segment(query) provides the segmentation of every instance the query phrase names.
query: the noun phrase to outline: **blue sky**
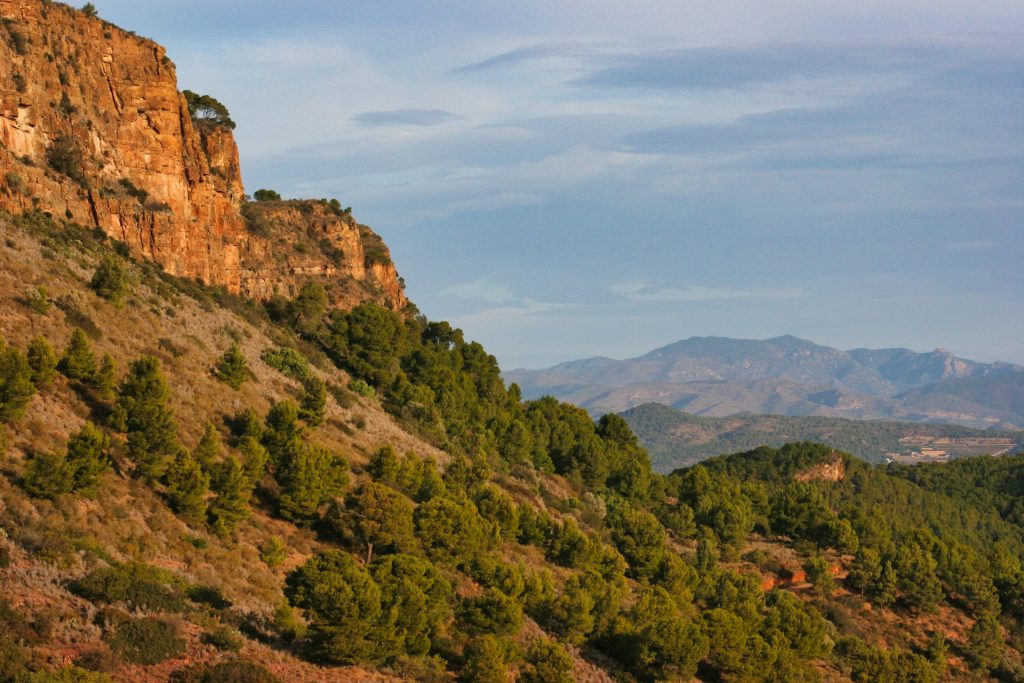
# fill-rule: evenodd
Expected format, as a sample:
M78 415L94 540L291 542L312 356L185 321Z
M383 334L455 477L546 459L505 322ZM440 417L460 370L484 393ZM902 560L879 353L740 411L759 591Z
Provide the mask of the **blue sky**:
M732 0L601 2L295 2L191 0L159 3L106 0L96 3L103 17L164 43L178 67L180 87L213 94L227 104L236 122L246 188L270 187L292 197L337 197L387 240L411 297L430 318L453 320L497 355L503 367L537 367L591 355L629 357L681 338L703 334L755 338L793 334L840 348L902 346L924 351L940 346L974 359L1024 361L1024 4L1015 1L739 2Z

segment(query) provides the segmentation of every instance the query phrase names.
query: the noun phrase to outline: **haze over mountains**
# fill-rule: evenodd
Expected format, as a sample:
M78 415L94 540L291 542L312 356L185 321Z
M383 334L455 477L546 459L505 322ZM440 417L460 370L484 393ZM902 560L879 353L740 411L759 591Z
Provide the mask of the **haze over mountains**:
M720 417L744 413L829 416L856 419L892 419L927 422L947 422L979 428L1011 428L1024 423L1024 368L1004 362L984 363L960 358L941 348L924 354L901 348L838 350L789 335L765 340L745 340L717 337L694 337L659 348L637 358L618 360L600 357L572 361L541 370L519 369L504 373L508 380L519 384L525 398L549 395L579 404L595 414L619 412L644 403L657 402L697 415Z

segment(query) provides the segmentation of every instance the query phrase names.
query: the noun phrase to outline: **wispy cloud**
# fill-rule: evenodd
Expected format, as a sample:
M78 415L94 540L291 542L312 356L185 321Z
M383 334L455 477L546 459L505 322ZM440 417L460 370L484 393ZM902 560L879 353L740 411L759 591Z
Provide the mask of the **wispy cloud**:
M499 306L479 310L469 314L459 316L457 320L460 326L471 329L481 326L492 327L496 324L506 323L512 320L520 320L524 318L543 317L548 317L557 312L563 312L574 307L573 304L540 301L529 298L525 298L513 305Z
M441 109L399 109L386 111L368 111L353 115L352 120L361 126L374 127L394 125L401 126L433 126L440 125L461 119L460 115Z
M610 289L613 293L634 302L658 302L662 303L696 301L707 301L737 299L797 299L809 296L807 292L798 288L738 288L689 285L682 287L661 287L646 280L633 280L613 285Z
M993 249L999 246L999 243L994 240L982 239L975 239L971 240L965 240L946 242L939 245L939 249L958 252L975 252Z
M576 54L584 50L582 43L572 42L549 42L524 46L504 52L484 60L462 66L455 69L454 73L468 73L488 70L553 57Z
M442 290L439 294L457 296L463 298L480 300L497 303L502 303L516 300L516 296L512 289L502 284L493 281L485 277L474 281L449 286Z
M610 59L611 63L573 81L575 85L603 88L644 88L666 90L693 89L731 89L790 80L828 78L859 73L885 73L930 63L944 50L929 45L915 46L822 44L774 44L766 45L704 48L618 55Z

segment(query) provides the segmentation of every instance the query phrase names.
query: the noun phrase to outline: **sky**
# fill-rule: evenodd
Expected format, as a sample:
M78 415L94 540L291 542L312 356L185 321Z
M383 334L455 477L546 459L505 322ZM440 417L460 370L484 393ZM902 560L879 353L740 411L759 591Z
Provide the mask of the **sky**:
M412 300L432 320L451 320L498 357L503 368L538 367L587 356L630 357L685 337L713 335L760 339L789 333L840 348L903 346L924 352L940 346L968 358L1024 363L1024 7L1020 0L757 1L717 0L379 2L360 1L105 0L95 2L102 17L163 43L178 69L179 87L213 95L228 106L235 121L246 191L272 187L287 197L336 197L385 238Z

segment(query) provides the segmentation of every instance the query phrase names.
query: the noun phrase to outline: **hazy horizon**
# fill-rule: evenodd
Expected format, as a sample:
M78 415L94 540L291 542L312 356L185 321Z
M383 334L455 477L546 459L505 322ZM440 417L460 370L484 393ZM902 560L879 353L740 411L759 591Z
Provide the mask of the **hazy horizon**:
M499 358L503 368L538 367L589 356L630 357L690 336L765 338L790 334L836 348L942 347L971 360L1024 363L1024 224L1024 10L1019 3L772 3L493 3L252 2L187 0L160 4L107 0L96 3L100 16L159 41L178 66L180 87L215 95L235 118L246 191L269 186L290 197L337 197L386 240L412 299L429 318L452 320Z

